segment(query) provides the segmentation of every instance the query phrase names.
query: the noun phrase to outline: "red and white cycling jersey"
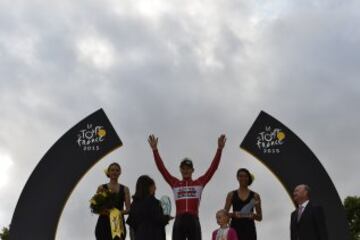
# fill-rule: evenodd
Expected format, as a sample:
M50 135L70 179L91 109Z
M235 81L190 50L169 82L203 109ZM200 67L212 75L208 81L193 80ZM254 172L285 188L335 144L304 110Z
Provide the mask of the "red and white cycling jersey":
M221 157L222 150L218 149L214 158L210 166L204 175L195 180L190 179L186 179L180 180L170 174L164 165L164 164L157 149L153 151L153 152L156 165L166 181L172 188L174 195L176 206L176 215L180 215L186 213L196 215L198 215L198 211L200 203L202 192L205 185L209 182L211 178L214 174L218 167Z

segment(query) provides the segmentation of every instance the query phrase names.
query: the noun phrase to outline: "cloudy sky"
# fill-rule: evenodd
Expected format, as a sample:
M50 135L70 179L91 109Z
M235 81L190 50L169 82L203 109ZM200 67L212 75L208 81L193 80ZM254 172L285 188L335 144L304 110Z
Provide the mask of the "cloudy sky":
M356 0L304 0L300 1L280 0L267 1L251 0L152 0L92 0L86 1L0 0L0 101L1 105L0 134L0 227L8 226L23 186L40 159L62 134L87 115L100 108L104 109L125 145L103 159L86 174L76 187L66 205L58 226L57 239L92 240L96 217L89 212L88 201L98 185L107 181L102 169L115 160L123 166L123 174L120 179L133 193L136 179L141 174L150 174L158 184L157 196L173 194L157 171L146 138L151 132L159 136L159 148L166 165L173 174L179 176L178 163L185 156L194 159L196 177L206 170L215 152L217 137L224 132L228 139L219 169L204 191L200 211L204 239L209 239L211 231L216 228L215 212L223 206L227 192L238 187L234 176L237 168L246 166L257 176L252 188L261 195L264 219L257 226L259 238L271 240L288 239L289 214L293 209L289 197L274 176L254 158L238 147L260 110L264 110L280 120L304 140L321 161L332 179L342 199L349 195L359 195L359 148L360 56L359 42L360 2ZM169 234L172 228L171 223L166 229ZM49 186L49 192L57 190Z

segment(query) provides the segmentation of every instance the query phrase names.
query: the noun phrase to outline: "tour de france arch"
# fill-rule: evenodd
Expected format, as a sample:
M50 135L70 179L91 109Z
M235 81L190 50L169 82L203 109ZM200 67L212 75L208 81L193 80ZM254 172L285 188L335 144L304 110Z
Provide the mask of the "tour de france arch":
M100 160L112 151L122 146L122 142L102 109L99 109L78 123L61 137L47 152L38 164L27 181L16 206L10 227L9 240L22 240L29 239L44 240L55 239L58 223L64 207L74 188L84 175ZM240 146L261 161L279 180L290 195L295 186L302 183L310 185L312 192L312 201L323 206L328 225L329 240L350 240L349 232L342 203L331 180L325 170L312 152L297 136L281 123L262 111L250 129Z
M58 223L64 207L74 188L84 175L101 159L115 149L122 146L122 142L102 109L99 109L81 121L63 135L47 152L33 171L24 188L17 203L10 227L9 240L23 240L27 239L46 240L55 239Z
M290 197L295 187L300 184L305 184L309 186L311 190L311 200L314 204L323 206L328 232L329 240L350 240L350 234L346 217L342 202L331 179L322 165L315 155L298 136L280 122L262 110L259 115L251 127L241 144L240 147L251 154L267 167L277 178L282 184Z

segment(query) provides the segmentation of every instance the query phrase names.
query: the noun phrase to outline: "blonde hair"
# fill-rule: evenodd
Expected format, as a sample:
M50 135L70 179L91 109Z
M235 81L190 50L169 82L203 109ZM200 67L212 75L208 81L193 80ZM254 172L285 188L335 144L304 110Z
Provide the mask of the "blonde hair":
M228 219L230 217L228 211L224 210L226 209L221 209L219 210L218 210L216 214L224 214Z

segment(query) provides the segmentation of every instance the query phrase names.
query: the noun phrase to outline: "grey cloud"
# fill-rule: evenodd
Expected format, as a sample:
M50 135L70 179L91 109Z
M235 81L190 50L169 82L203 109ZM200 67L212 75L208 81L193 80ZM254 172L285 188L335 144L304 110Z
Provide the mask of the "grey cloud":
M123 165L124 173L120 180L133 190L137 176L145 173L154 177L158 187L157 196L173 194L156 169L146 139L149 132L160 136L160 147L165 163L174 175L178 175L178 161L186 155L194 160L197 176L205 171L214 153L218 135L225 132L228 140L220 167L204 193L200 211L204 238L217 226L213 215L223 204L226 193L237 187L233 172L240 166L245 166L254 171L257 178L254 188L263 198L264 221L258 224L259 238L269 238L275 231L284 238L288 238L288 216L292 208L288 197L273 176L257 161L240 150L238 146L259 111L263 109L281 120L303 139L321 160L337 187L341 196L359 194L350 182L357 182L357 149L359 86L357 82L359 55L357 44L359 33L353 25L359 19L356 0L345 3L317 1L315 5L311 1L285 4L283 11L273 18L264 16L257 25L252 25L250 18L264 10L261 6L243 1L229 1L222 4L214 2L202 8L218 8L211 19L205 19L201 12L191 16L187 8L179 6L152 19L141 15L132 3L125 2L119 14L113 2L56 2L52 4L40 1L30 4L23 1L2 2L0 10L0 100L3 106L0 130L0 144L12 154L15 164L11 171L11 184L3 189L13 191L9 198L1 194L0 225L7 225L22 187L39 160L57 139L75 123L99 107L103 107L123 141L124 146L98 163L82 180L71 195L60 222L59 239L92 239L96 216L90 215L87 201L98 185L106 181L101 171L109 162L118 161ZM79 57L78 40L97 37L109 45L114 60L109 67L101 69ZM27 43L26 36L34 41L27 59L20 50L8 48L14 43ZM166 230L171 233L171 224Z

